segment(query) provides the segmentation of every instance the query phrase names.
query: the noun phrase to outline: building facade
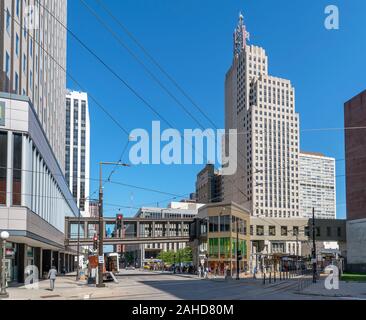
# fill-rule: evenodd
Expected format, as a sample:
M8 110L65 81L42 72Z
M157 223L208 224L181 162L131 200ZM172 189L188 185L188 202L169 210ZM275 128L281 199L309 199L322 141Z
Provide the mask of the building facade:
M347 208L347 267L350 271L361 272L366 272L366 191L366 98L366 91L363 91L344 104L344 109L345 129L345 146L346 168L346 186Z
M204 205L202 204L177 202L174 202L169 204L168 208L143 207L137 212L136 217L140 218L167 219L194 219L198 213L198 209ZM183 249L188 245L185 243L166 243L162 244L158 243L152 244L147 244L135 246L127 246L126 250L133 253L136 258L138 265L143 265L144 260L152 259L156 259L161 251L172 251L176 252L181 249ZM157 236L162 236L164 232L164 225L156 222L154 233ZM178 230L178 232L188 236L189 234L189 226L183 224L179 227L184 226L185 230ZM173 225L170 225L167 235L174 235L177 231ZM150 234L147 225L144 230L140 230L140 234ZM130 230L126 230L126 234L128 234Z
M34 0L25 1L17 0L2 0L0 4L0 61L1 65L0 80L0 92L25 96L29 97L32 104L61 168L64 168L65 152L65 109L59 107L64 105L66 88L66 42L67 32L61 24L67 25L67 0L54 1Z
M301 152L299 158L300 172L299 170L300 180L300 216L306 218L312 218L313 208L315 209L315 217L318 219L336 219L336 188L335 165L335 159L316 153L309 153Z
M249 210L234 203L212 203L200 208L197 217L191 226L190 234L193 257L193 263L196 267L203 266L210 269L214 273L223 275L229 271L231 276L236 275L238 253L241 257L239 264L240 272L248 270L250 255L250 237L249 233L250 217Z
M66 216L77 216L78 209L65 180L64 173L65 135L65 110L64 106L66 87L66 32L52 16L57 16L60 21L66 23L66 13L67 1L31 1L5 0L0 2L0 146L0 231L7 230L10 236L6 253L6 262L10 282L24 282L26 267L37 266L40 278L54 264L59 271L64 268L68 271L73 271L75 251L65 247L64 230ZM31 6L33 14L39 14L39 25L31 25L28 20Z
M238 25L234 33L234 57L233 62L226 76L225 87L225 130L237 129L238 151L238 170L233 176L224 176L224 202L232 201L241 205L250 206L252 215L274 218L300 218L299 196L299 116L295 111L295 90L290 81L269 75L268 68L268 58L263 48L247 44L248 34L245 27L242 14L240 15ZM228 140L226 136L225 151L227 152Z
M196 199L198 203L209 204L207 203L222 202L222 176L219 172L215 170L214 165L209 164L197 175L196 186Z
M90 124L88 102L88 98L87 94L82 92L68 91L66 98L66 130L65 167L65 175L67 183L80 210L82 215L86 217L90 215L89 208L90 170Z

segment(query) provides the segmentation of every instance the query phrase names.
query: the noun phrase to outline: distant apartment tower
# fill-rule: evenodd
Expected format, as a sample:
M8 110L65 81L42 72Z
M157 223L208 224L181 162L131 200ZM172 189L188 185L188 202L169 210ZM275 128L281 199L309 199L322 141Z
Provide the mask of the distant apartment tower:
M299 173L300 177L300 215L304 218L312 218L313 207L315 210L315 217L318 219L336 219L336 189L335 166L335 158L326 157L322 154L314 153L301 152L299 158L300 169Z
M216 171L213 164L209 164L197 175L196 186L196 199L197 203L207 204L209 203L222 202L222 176L219 171Z
M228 134L228 129L237 129L238 147L238 167L235 175L229 176L224 176L224 202L233 201L246 207L251 207L251 215L256 216L262 216L274 218L288 218L300 216L299 207L299 116L295 111L295 90L290 81L268 75L268 58L264 49L246 43L248 36L241 13L238 25L234 33L234 56L232 65L226 75L225 90L225 127ZM227 152L227 137L224 150Z
M346 186L347 208L347 270L357 272L366 272L366 90L345 103L344 109L345 127L345 147L346 169Z
M90 200L89 203L89 217L96 218L100 217L99 216L99 202L95 200Z
M83 216L89 216L89 205L90 171L90 124L88 102L88 98L87 93L72 91L68 91L66 98L66 126L65 171L66 180Z
M37 266L40 276L48 272L53 264L60 271L64 268L69 271L73 271L75 252L65 247L65 216L77 217L78 209L64 178L65 141L66 45L66 30L60 23L67 25L67 0L43 1L1 0L0 5L0 224L0 231L7 230L11 236L7 242L7 267L9 282L23 283L27 266ZM28 23L31 19L35 24Z
M56 1L32 0L28 1L14 0L1 0L0 5L0 23L1 27L0 38L0 60L2 68L0 74L0 91L29 97L47 138L56 157L62 168L64 167L65 151L65 137L64 132L65 110L59 107L64 104L66 83L66 40L67 34L65 28L60 24L67 25L67 0ZM29 12L33 12L33 16L28 16ZM58 21L53 16L57 17Z

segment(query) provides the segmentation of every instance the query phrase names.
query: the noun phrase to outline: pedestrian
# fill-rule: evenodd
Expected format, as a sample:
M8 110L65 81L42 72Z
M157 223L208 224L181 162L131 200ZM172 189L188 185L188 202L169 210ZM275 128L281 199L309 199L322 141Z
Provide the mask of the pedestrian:
M198 269L198 277L201 278L201 266L199 266Z
M55 266L52 266L50 270L49 269L48 277L50 280L50 290L53 291L54 291L55 286L55 282L57 275L57 271Z

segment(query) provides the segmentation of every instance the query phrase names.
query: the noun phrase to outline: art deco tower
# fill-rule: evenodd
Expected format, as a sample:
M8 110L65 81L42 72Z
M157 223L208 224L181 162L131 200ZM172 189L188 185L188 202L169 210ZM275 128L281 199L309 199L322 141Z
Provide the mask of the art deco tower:
M225 88L225 124L226 130L237 129L238 139L238 168L235 175L224 177L224 201L233 201L251 208L253 216L259 216L279 218L299 217L299 174L298 170L299 154L299 116L295 111L295 89L291 86L291 81L268 75L268 58L264 49L260 47L246 44L250 34L246 30L243 15L240 13L238 25L234 32L234 51L233 63L226 75Z

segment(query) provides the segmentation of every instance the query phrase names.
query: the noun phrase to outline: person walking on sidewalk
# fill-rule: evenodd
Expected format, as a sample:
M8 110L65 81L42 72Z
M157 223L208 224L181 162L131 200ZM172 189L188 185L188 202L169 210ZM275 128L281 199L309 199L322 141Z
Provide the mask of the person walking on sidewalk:
M50 290L53 291L54 291L55 286L55 282L57 275L57 271L55 266L51 266L53 267L49 270L48 277L50 280Z

